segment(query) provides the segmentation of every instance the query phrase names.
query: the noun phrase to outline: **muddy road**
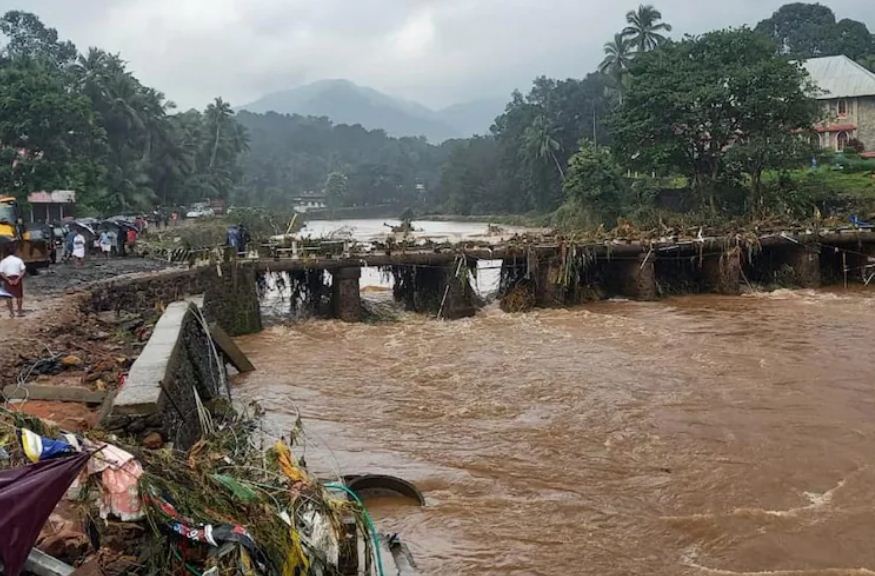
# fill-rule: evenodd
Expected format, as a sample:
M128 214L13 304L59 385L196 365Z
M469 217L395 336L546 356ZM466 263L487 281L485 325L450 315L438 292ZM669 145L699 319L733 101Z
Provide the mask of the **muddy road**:
M57 296L73 290L85 288L91 283L124 275L149 273L169 268L169 264L161 261L136 257L106 259L94 257L85 262L83 266L78 267L70 263L54 265L31 274L26 280L26 288L28 295L38 301Z
M81 267L65 264L55 265L25 277L25 317L10 319L5 309L5 302L0 302L0 336L4 344L0 347L0 385L15 381L23 364L30 360L65 351L87 356L82 347L97 350L111 346L116 351L125 348L111 343L105 334L114 330L113 326L104 326L94 317L83 314L79 307L79 296L93 283L105 280L154 274L170 267L164 262L140 258L118 258L107 260L90 259Z

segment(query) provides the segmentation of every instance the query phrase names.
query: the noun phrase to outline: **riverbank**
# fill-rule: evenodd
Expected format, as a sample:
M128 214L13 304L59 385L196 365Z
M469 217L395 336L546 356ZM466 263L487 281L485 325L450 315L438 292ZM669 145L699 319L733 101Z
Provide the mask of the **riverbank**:
M39 573L52 562L62 574L95 574L231 574L242 564L250 575L289 573L356 573L356 566L379 564L379 543L358 496L348 497L346 485L328 485L308 472L305 462L293 454L299 428L285 442L262 434L259 407L251 404L239 411L230 404L226 370L217 349L224 353L234 348L232 343L219 344L222 334L209 327L195 306L179 301L194 289L202 273L126 261L100 261L100 268L58 269L30 285L28 317L3 323L4 346L0 365L7 398L0 411L1 499L27 474L29 491L41 499L21 516L15 507L4 521L21 536L12 542L26 553L34 543L47 556L32 552L25 569ZM73 466L62 487L47 471ZM17 561L5 555L6 567L17 571ZM74 488L63 490L82 469ZM109 274L134 269L140 273ZM31 524L41 531L28 533Z
M156 278L173 269L166 263L139 258L88 261L81 267L65 264L53 266L25 279L25 317L12 319L0 314L0 330L4 343L0 351L0 388L31 382L44 386L72 389L77 391L110 394L117 388L123 376L151 334L151 329L160 314L160 308L101 312L90 309L89 290L103 282ZM90 429L96 424L98 405L73 402L61 402L45 398L25 403L17 408L35 416L49 419L72 430L81 431Z
M413 220L427 220L449 222L482 222L490 224L532 228L547 228L551 226L551 214L540 214L536 213L522 214L500 214L468 215L459 215L435 213L426 213Z
M424 220L446 222L479 222L511 226L541 228L550 226L552 214L529 213L525 214L504 214L462 215L430 212L426 211L421 213L414 210L414 216L413 221ZM406 210L405 206L387 205L376 206L356 207L313 210L307 212L304 216L306 220L319 221L326 220L399 219Z

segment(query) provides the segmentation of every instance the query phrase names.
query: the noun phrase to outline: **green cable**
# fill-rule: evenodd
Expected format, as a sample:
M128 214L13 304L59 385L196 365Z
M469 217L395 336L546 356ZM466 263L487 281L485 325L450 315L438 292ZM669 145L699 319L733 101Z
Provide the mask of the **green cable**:
M384 576L384 572L383 567L380 548L380 540L372 519L363 503L356 493L344 485L336 483L329 483L324 485L326 489L334 489L343 491L352 497L356 503L361 506L366 523L371 534L372 541L374 542L378 572L379 576Z

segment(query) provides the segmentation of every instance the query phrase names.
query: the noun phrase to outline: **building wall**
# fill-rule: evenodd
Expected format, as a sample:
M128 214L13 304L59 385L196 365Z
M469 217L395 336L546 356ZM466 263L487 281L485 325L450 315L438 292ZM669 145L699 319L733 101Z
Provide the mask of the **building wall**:
M875 95L864 97L843 99L847 104L847 112L844 116L838 114L840 99L823 100L823 104L825 112L825 125L832 126L847 124L854 124L857 128L848 132L849 139L856 138L864 144L867 151L875 150ZM833 131L819 133L820 146L825 149L838 150L837 140L839 132Z
M856 99L857 117L857 138L864 144L867 151L871 151L875 150L875 95Z
M75 204L57 204L31 203L31 222L36 222L47 223L60 221L66 217L71 217L75 216Z

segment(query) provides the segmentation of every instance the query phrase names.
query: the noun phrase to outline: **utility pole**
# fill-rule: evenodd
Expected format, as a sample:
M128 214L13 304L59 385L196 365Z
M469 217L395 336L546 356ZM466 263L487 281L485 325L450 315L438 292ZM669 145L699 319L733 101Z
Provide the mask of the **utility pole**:
M593 139L594 147L597 148L598 144L597 137L597 133L596 110L595 103L593 100L592 105L592 121Z

